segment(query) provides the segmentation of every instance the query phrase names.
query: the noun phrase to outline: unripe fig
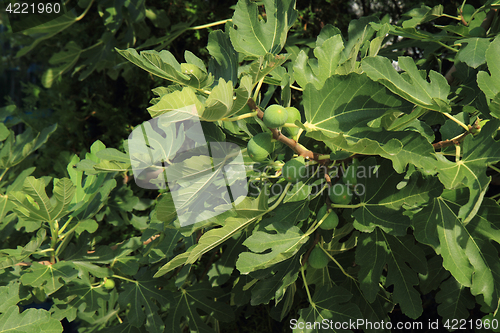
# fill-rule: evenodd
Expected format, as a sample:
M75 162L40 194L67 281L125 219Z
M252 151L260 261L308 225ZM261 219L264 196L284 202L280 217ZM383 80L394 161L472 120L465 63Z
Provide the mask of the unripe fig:
M469 21L471 20L473 13L474 15L475 10L474 6L473 6L469 4L465 4L463 7L461 15L463 18L464 22L469 23Z
M299 110L294 107L287 107L286 110L288 114L287 123L295 123L296 120L301 121L301 115L299 111ZM299 128L291 127L286 127L285 129L295 140L296 138L295 137L298 133L300 129Z
M287 110L283 107L279 105L272 105L268 107L264 113L263 121L266 126L270 128L277 128L282 126L287 122L288 116Z
M305 178L307 170L305 164L305 159L301 156L290 160L285 163L282 169L282 174L285 179L289 182L294 183L304 178Z
M339 220L338 215L333 211L331 211L327 218L321 223L320 228L324 230L331 230L337 227ZM318 221L322 219L325 215L327 212L327 205L323 205L318 212L317 219Z
M356 177L358 165L359 164L357 159L353 159L353 163L348 167L343 176L343 183L346 184L351 185L353 186L357 184L357 177Z
M326 267L328 265L329 259L322 249L317 246L311 251L308 261L310 265L310 266L316 269L322 269Z
M114 280L108 278L105 280L104 287L109 290L114 288L115 287L115 283Z
M348 205L351 201L353 196L353 192L346 184L340 183L338 183L329 188L329 196L331 201L335 204Z
M271 133L260 133L256 135L248 142L247 147L248 154L253 160L257 162L261 162L267 159L269 154L273 151L273 145L271 141Z

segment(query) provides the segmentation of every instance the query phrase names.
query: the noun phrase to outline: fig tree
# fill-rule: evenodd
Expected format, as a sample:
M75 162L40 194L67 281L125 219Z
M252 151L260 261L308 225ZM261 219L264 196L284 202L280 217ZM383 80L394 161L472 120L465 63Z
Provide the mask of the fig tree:
M311 251L308 261L310 265L310 266L316 269L322 269L326 267L328 265L329 259L322 249L317 246Z
M333 211L331 211L327 218L321 223L320 228L324 230L331 230L337 227L339 220L338 215ZM327 212L327 205L323 205L318 212L317 219L318 221L322 219L325 215Z
M271 141L271 133L260 133L256 135L248 142L247 147L248 154L253 160L257 162L261 162L267 159L269 154L273 151L273 145Z
M287 123L295 123L296 120L301 121L301 115L299 111L299 110L294 107L287 107L286 109L288 114ZM295 137L298 133L300 129L295 127L286 127L285 129L295 140L296 138Z
M282 169L282 174L285 179L289 182L294 183L306 177L307 170L305 164L305 159L301 156L290 160L285 163Z
M338 183L330 187L329 192L329 196L331 201L335 204L347 205L351 202L353 195L353 191L345 184L341 182Z
M288 114L287 110L283 107L279 105L272 105L268 107L264 113L263 121L266 126L270 128L277 128L282 126L286 123L288 118Z

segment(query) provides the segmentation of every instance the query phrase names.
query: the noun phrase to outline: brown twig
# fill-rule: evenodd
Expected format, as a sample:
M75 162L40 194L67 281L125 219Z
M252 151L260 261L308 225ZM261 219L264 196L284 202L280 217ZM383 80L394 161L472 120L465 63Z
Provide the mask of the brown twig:
M463 10L460 10L461 22L465 25L463 26L468 26L468 25L464 18L463 14Z
M319 160L320 154L311 151L306 149L302 146L296 141L287 137L281 133L278 129L274 128L268 128L271 130L274 139L283 143L289 147L299 155L307 159L313 160L317 161L322 164L327 164L330 160ZM251 110L258 112L257 116L262 120L264 116L264 112L256 104L254 100L250 98L247 103Z
M470 134L475 130L479 130L480 128L479 123L480 119L478 117L475 122L473 126L469 125L468 124L469 130L465 132L459 136L450 140L445 140L437 142L433 144L432 144L434 149L441 149L450 146L458 145L459 144L464 140L466 136Z
M441 149L450 146L458 145L470 132L465 132L456 139L450 140L446 140L440 141L436 143L432 144L435 150L436 149Z

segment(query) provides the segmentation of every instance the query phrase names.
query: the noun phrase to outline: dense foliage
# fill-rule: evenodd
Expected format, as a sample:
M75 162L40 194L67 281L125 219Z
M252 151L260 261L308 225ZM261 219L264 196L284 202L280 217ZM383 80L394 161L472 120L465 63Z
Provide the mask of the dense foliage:
M460 5L453 13L439 5L415 7L394 24L389 15L364 16L351 21L345 30L326 23L313 40L289 32L299 17L293 0L255 2L239 0L231 20L210 30L206 50L188 49L181 53L161 50L192 24L173 26L162 40L144 33L144 15L161 29L166 13L123 2L124 10L116 10L114 2L99 1L100 14L106 23L100 42L83 50L76 37L50 59L58 67L45 70L42 79L48 97L61 115L70 101L62 98L70 69L83 80L98 71L127 80L129 89L151 89L133 76L156 77L147 119L110 118L111 101L101 107L108 110L102 126L120 127L110 145L96 140L87 153L62 155L49 175L36 175L32 154L57 134L56 125L33 121L21 135L14 132L16 105L0 108L0 300L0 331L62 332L61 320L78 321L80 332L203 332L239 330L325 332L324 319L336 332L353 329L339 324L365 319L359 328L367 332L381 331L366 323L389 322L396 308L409 318L421 320L428 295L437 306L440 328L454 329L453 320L464 320L467 330L490 328L499 321L500 277L500 207L494 184L500 173L500 70L497 57L500 52L498 1ZM32 27L33 43L18 52L21 57L64 25ZM69 27L85 17L70 11L58 19ZM24 309L29 303L51 301L50 309ZM94 1L80 1L81 8L90 8ZM443 61L452 60L452 68L443 70ZM274 325L254 318L273 318ZM145 43L135 46L136 33Z

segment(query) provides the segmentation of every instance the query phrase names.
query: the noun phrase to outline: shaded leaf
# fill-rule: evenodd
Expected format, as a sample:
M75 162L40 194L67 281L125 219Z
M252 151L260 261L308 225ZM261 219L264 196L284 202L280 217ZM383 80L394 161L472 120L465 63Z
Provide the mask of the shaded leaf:
M419 283L417 273L426 273L427 269L427 263L423 251L414 244L413 237L409 236L400 237L396 237L388 235L378 229L369 234L361 234L356 251L356 263L360 265L361 269L358 275L363 293L369 302L373 302L379 290L379 285L380 279L384 265L388 264L386 286L394 285L394 291L393 295L395 303L399 303L403 312L411 318L416 319L421 315L423 310L420 295L413 286ZM411 265L411 269L407 264Z
M356 322L356 320L362 318L362 315L358 307L350 301L353 296L348 291L341 287L336 286L332 288L328 288L327 286L324 286L316 289L312 299L314 306L299 310L300 317L295 328L292 326L293 332L305 332L309 333L316 332L327 332L327 330L315 324L315 327L311 327L313 323L325 320L335 323L340 322ZM336 329L335 332L348 332L348 329ZM306 329L300 329L297 327L305 327ZM306 326L308 322L310 327Z
M0 250L0 254L3 254L0 257L0 269L2 269L16 265L18 263L23 261L35 252L39 250L40 247L46 238L46 233L47 233L45 229L38 229L37 233L32 238L24 247L18 246L17 249L4 249Z
M454 44L463 44L457 54L457 59L461 61L466 63L470 67L476 68L486 62L486 51L490 44L490 40L487 38L467 38L465 39L459 40Z
M283 298L288 287L297 280L297 279L301 265L300 266L299 255L297 255L292 258L276 265L266 270L251 273L250 276L258 278L260 279L252 288L251 305L267 304L274 299L277 305Z
M78 272L75 266L70 262L62 261L51 265L43 265L35 262L25 271L21 277L21 281L24 285L28 285L34 287L42 288L48 296L61 288L64 284L74 280L77 276Z
M474 296L481 294L487 306L494 310L497 306L500 293L500 265L498 261L498 252L491 242L494 241L500 244L500 228L498 224L500 213L500 207L493 200L485 198L477 214L466 226L461 222L458 216L459 209L467 202L467 191L462 190L446 190L439 198L434 198L432 202L422 210L413 216L413 221L415 238L420 242L431 246L443 259L443 265L461 285L471 288L471 292Z
M447 279L450 275L449 271L446 270L443 266L443 261L441 257L436 255L431 258L428 262L428 269L427 274L419 274L420 283L419 286L420 289L424 295L429 293L433 290L437 289L443 280Z
M46 142L48 138L57 128L57 124L55 124L45 128L34 136L31 128L27 128L24 132L16 136L15 137L13 132L9 135L0 151L0 168L4 169L12 167L22 162L27 157L42 146Z
M391 321L388 313L392 312L394 305L390 299L389 293L382 290L378 293L374 302L369 302L363 294L359 284L357 281L350 279L346 279L346 284L341 286L348 290L353 296L350 303L357 305L360 310L365 321L372 323L385 321L383 322L387 323ZM390 332L390 330L375 329L373 326L365 325L364 328L364 332L371 333Z
M216 82L222 77L227 83L231 81L234 87L238 80L238 66L239 68L238 56L231 43L230 38L228 33L225 33L220 30L216 30L209 33L207 49L212 57L209 62L209 72L213 74Z
M147 269L143 268L134 277L136 282L121 283L124 291L120 293L118 301L122 307L127 307L128 304L132 305L126 319L134 326L139 327L144 325L149 332L164 332L165 326L158 313L159 309L158 303L161 306L165 306L172 300L169 300L169 294L159 288L159 280L152 277Z
M181 323L185 323L190 330L202 333L210 333L214 330L207 325L205 320L200 316L207 315L220 321L227 322L234 320L234 315L230 306L223 302L216 300L223 291L218 288L211 288L206 281L184 289L183 289L170 299L170 305L172 309L165 321L165 331L175 333L179 333L183 332L181 328Z
M42 83L45 88L50 88L54 82L61 76L68 71L72 69L78 60L82 52L80 46L73 41L69 41L65 46L64 50L57 53L53 54L49 60L50 65L59 65L58 67L52 68L47 69L42 76Z
M74 280L68 285L53 295L53 298L58 298L63 302L55 304L56 309L51 309L54 318L61 320L66 317L69 322L71 322L76 319L77 312L85 312L89 314L94 314L100 307L99 300L109 300L109 294L103 285L96 286L92 286L88 276L88 274L84 274L81 279Z
M452 277L440 284L440 289L435 298L437 303L439 304L437 308L438 314L445 320L460 320L469 318L470 314L469 310L474 308L475 304L475 301L470 292L465 286L462 285Z
M25 34L31 36L35 40L29 45L24 47L17 52L16 57L18 58L26 54L34 48L41 42L52 37L58 33L66 29L74 23L77 22L77 17L74 9L72 9L52 20L43 24L38 25L32 28L27 29L22 32Z
M462 187L467 187L470 192L470 197L468 202L462 206L458 215L466 224L473 218L480 206L489 184L490 180L486 175L487 164L500 161L500 141L495 141L493 138L500 124L500 121L495 119L488 122L482 129L480 134L475 137L471 136L467 136L462 144L462 158L458 161L451 161L442 155L437 155L439 172L438 176L440 181L444 184L447 189L456 189Z

